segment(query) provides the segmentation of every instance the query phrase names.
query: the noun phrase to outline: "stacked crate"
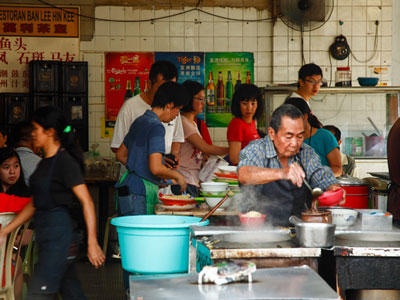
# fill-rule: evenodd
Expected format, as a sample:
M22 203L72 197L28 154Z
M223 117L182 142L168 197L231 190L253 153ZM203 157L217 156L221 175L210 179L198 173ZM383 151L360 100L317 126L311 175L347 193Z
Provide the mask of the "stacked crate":
M49 105L58 107L64 111L68 123L77 135L81 146L84 151L88 151L88 66L87 62L72 62L44 61L34 60L29 63L30 79L31 113L40 107Z

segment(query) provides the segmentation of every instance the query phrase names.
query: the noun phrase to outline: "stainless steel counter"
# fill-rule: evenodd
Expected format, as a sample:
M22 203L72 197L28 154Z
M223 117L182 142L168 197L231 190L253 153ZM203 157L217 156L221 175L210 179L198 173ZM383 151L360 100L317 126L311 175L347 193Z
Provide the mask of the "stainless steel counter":
M190 275L173 278L169 275L167 279L161 275L153 276L130 276L130 290L131 300L174 300L178 299L193 300L235 300L244 299L248 300L255 299L308 299L331 300L339 299L339 297L318 274L307 266L300 267L260 269L253 273L253 283L242 282L219 286L212 284L205 284L201 285L197 284L197 275Z

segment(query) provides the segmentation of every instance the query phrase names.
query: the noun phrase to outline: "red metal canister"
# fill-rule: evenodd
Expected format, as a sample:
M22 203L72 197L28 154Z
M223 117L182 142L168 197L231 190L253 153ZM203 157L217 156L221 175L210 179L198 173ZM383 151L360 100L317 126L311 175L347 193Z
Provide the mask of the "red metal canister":
M367 181L357 178L346 175L337 178L338 182L342 188L346 191L346 203L340 206L344 207L362 209L368 209L369 189L369 184Z

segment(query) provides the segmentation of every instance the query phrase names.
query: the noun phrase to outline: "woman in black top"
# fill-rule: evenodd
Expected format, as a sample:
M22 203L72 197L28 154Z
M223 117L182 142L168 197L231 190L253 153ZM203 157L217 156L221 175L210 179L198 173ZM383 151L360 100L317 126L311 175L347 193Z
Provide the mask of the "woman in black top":
M60 293L63 299L86 299L81 288L72 263L73 255L70 251L74 245L73 221L70 212L73 201L79 200L82 206L83 213L86 223L88 238L88 258L95 267L99 267L104 263L105 257L97 241L96 232L96 221L94 205L82 175L83 163L79 152L70 133L71 127L67 125L66 120L61 111L53 107L42 107L35 112L33 118L34 129L32 134L35 146L43 148L46 155L37 168L30 178L30 184L33 200L16 216L12 222L0 231L0 243L5 242L6 235L25 222L34 215L36 238L39 248L38 261L28 291L28 299L53 299L56 294Z

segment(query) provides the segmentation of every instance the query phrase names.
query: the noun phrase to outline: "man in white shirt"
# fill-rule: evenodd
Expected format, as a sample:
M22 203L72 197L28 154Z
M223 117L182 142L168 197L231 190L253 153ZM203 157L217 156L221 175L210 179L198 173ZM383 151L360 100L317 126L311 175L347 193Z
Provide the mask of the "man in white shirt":
M309 99L317 94L320 88L323 83L322 79L323 77L322 69L317 65L313 63L303 65L300 69L298 73L298 89L290 95L290 98L303 98L307 103L310 107Z
M34 149L32 136L33 126L31 122L21 122L16 125L15 134L16 142L14 146L15 150L18 154L21 161L21 165L24 176L25 182L29 187L29 179L31 175L35 170L38 164L41 160L41 157L35 154L32 149Z
M151 67L149 75L150 86L148 91L135 96L125 101L118 114L111 143L111 148L113 152L116 152L121 145L125 136L128 132L130 127L136 118L144 114L146 110L151 109L151 105L155 94L160 85L167 81L176 81L178 77L178 71L175 65L168 61L156 61ZM170 123L164 123L166 132L165 135L165 154L174 154L175 160L179 162L179 156L180 144L184 142L184 136L180 114ZM165 160L171 165L174 163L166 157Z

